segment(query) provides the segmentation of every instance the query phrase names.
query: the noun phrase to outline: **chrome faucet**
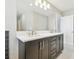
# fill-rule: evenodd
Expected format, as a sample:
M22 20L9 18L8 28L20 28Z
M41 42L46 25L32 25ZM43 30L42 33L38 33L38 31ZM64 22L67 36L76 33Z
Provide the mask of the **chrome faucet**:
M34 31L32 31L32 35L34 35Z
M35 35L36 34L35 31L32 31L32 35Z

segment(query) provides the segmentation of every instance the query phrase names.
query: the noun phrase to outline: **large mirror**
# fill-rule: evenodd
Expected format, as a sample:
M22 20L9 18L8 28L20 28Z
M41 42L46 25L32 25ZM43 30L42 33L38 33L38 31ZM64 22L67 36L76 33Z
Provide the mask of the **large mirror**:
M17 13L17 30L20 31L26 30L27 31L31 30L38 31L43 31L41 30L45 31L43 30L48 30L48 24L49 20L48 22L48 16L46 16L36 12L33 12L32 17L32 19L27 19L24 20L23 17L26 16L20 13ZM24 30L23 28L25 26L26 26ZM23 26L24 22L25 23L25 25ZM26 22L23 21L25 21L26 20ZM31 27L31 28L30 29L30 27Z
M39 31L42 30L48 30L48 16L47 16L34 12L33 15L33 30Z
M29 2L31 1L29 0L26 1L22 0L17 0L17 25L16 23L17 27L17 31L55 31L55 26L56 28L55 22L55 18L54 14L51 14L53 13L49 10L45 10L41 8L37 7L36 7L29 3L33 3L34 1Z

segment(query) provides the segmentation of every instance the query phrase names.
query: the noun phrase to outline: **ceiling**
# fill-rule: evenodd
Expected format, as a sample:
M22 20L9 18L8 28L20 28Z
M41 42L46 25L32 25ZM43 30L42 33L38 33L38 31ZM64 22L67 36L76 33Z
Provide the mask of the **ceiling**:
M49 2L59 10L63 12L68 11L69 9L69 11L74 9L74 0L48 0Z

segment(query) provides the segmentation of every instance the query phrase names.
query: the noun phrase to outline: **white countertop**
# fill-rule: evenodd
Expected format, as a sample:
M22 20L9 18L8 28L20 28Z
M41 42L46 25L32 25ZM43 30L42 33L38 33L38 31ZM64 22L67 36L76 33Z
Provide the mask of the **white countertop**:
M33 35L28 35L26 31L18 31L20 32L16 32L16 38L22 41L22 42L26 42L35 40L47 37L58 35L62 34L64 33L45 33Z

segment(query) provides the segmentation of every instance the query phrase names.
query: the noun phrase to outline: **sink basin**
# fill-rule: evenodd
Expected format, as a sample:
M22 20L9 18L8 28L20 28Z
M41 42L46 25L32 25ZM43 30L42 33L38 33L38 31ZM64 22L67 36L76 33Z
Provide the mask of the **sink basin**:
M35 34L33 35L29 35L29 37L33 37L42 36L39 34Z

